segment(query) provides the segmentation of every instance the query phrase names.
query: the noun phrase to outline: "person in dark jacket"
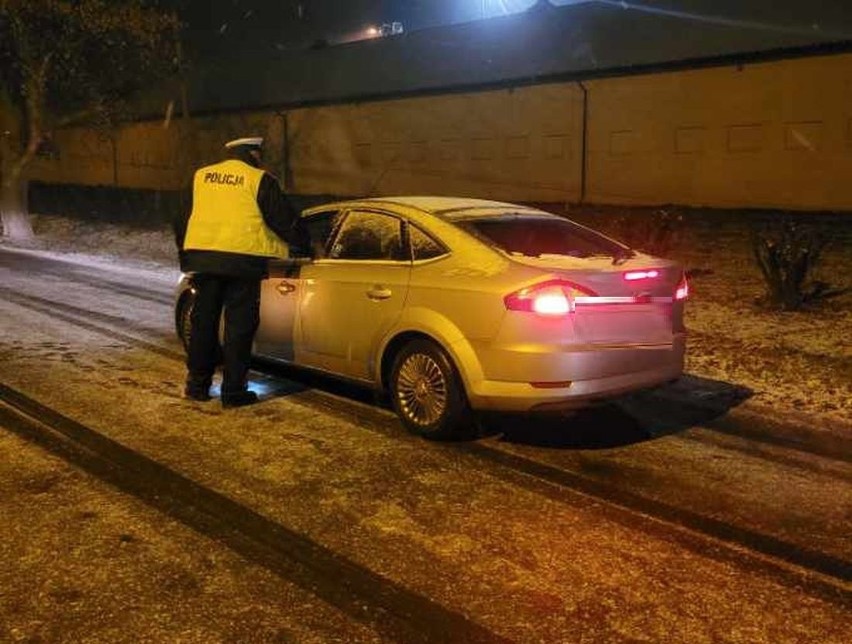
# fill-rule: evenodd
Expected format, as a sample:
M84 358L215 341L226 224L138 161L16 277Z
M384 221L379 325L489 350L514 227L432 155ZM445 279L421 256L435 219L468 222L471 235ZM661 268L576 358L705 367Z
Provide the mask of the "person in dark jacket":
M305 246L305 234L298 217L283 194L275 177L261 169L263 139L259 137L236 139L226 144L227 158L222 162L200 168L195 173L192 186L191 205L174 223L175 237L179 252L181 271L193 274L194 302L190 316L190 329L186 364L188 370L184 394L187 398L199 401L210 400L210 388L219 356L219 324L224 311L223 377L221 388L221 400L224 407L236 407L255 403L258 398L246 385L253 341L259 322L260 282L266 276L269 257L288 257L288 244Z

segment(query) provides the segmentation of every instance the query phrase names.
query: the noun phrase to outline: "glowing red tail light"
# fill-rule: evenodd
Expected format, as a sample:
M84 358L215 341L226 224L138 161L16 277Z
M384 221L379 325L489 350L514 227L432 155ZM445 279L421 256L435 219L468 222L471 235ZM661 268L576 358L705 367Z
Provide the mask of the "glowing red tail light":
M675 294L675 298L673 298L677 301L684 300L688 297L689 293L689 288L686 276L683 276L676 289Z
M595 296L597 293L566 280L552 280L529 287L508 295L504 299L507 310L532 312L545 316L562 316L574 311L574 299L579 296Z
M658 270L654 269L650 269L648 270L643 270L629 271L624 273L623 276L626 281L632 281L657 278L660 274Z

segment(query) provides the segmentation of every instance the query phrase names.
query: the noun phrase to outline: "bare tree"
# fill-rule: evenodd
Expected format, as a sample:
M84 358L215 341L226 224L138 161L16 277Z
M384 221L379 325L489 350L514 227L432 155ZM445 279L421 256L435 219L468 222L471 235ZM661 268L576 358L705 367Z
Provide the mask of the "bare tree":
M158 2L142 0L0 0L0 209L5 237L27 237L33 235L26 204L26 169L55 129L72 125L87 125L109 128L128 112L132 98L177 71L179 49L179 22L174 14L157 8Z

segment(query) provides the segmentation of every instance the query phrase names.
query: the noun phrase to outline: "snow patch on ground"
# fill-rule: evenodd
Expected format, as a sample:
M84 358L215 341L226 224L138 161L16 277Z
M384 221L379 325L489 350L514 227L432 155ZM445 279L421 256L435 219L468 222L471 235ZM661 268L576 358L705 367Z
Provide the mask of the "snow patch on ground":
M171 231L162 229L135 229L98 222L86 222L55 216L36 216L32 219L36 237L30 240L9 240L0 236L0 244L4 249L43 255L57 260L102 268L126 276L153 280L157 282L176 284L180 274L175 243Z

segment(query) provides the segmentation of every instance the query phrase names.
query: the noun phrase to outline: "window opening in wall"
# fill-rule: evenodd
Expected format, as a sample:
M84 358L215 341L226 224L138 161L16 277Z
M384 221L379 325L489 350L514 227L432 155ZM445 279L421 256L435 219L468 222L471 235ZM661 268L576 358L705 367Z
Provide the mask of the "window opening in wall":
M679 154L693 154L703 152L705 148L706 132L706 128L698 126L687 126L677 128L675 132L675 152Z
M727 148L729 152L757 152L762 150L764 146L764 129L763 124L742 124L729 126L727 130Z
M823 123L820 121L809 121L807 122L795 122L785 124L785 137L784 144L786 150L799 150L815 152L821 149L822 145L822 137Z

